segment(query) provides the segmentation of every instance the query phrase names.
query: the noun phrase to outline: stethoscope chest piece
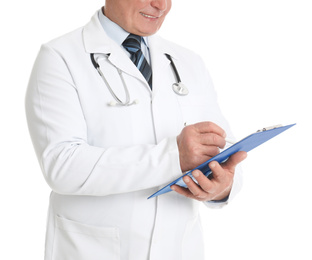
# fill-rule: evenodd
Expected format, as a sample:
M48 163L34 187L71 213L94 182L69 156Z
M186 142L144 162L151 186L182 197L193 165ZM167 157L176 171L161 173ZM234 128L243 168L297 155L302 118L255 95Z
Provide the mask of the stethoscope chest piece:
M188 95L189 94L189 90L187 88L183 83L179 82L178 83L174 83L172 86L174 92L179 95L182 96Z

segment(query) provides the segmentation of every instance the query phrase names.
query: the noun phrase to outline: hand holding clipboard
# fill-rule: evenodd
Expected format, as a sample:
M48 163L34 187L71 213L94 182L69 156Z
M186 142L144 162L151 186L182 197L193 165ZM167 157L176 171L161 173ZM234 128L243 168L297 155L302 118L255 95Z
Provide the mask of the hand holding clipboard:
M212 172L208 166L210 162L215 161L222 163L226 161L231 155L237 152L242 151L248 152L260 145L276 136L285 131L291 127L295 125L295 124L284 126L275 126L267 128L264 128L246 137L240 141L234 144L217 155L192 170L189 171L182 176L167 185L155 193L151 195L148 199L155 197L168 192L172 191L170 187L173 185L178 185L183 187L187 187L183 180L183 176L189 176L194 179L192 175L192 172L197 169L201 171L208 177Z

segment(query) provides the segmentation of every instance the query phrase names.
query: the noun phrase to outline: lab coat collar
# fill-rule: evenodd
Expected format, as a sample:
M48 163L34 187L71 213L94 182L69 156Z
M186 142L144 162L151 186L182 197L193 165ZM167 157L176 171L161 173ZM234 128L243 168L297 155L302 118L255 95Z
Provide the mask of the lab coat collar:
M114 41L108 37L104 30L103 29L101 24L98 18L98 12L96 12L89 23L83 28L83 38L85 49L87 53L102 53L107 54L111 53L114 48Z
M108 37L101 24L98 17L98 12L96 12L89 23L83 28L83 38L85 49L87 53L101 54L105 54L110 62L119 69L126 73L135 77L144 82L147 82L143 76L126 54L125 50L124 50L115 42L109 37Z
M109 38L103 29L98 17L98 12L96 12L89 23L84 27L83 32L83 38L85 49L87 53L98 53L111 54L114 52L124 52L111 38ZM156 49L158 54L162 53L163 55L166 53L170 55L175 59L177 59L177 55L175 53L174 49L170 48L168 44L164 44L167 43L157 35L153 35L148 37L148 41L150 49Z

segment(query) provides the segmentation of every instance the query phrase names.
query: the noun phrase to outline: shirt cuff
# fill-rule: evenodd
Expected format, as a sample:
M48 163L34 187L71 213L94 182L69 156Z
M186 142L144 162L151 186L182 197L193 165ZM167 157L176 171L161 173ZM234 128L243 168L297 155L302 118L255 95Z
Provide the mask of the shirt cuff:
M220 200L216 200L208 201L208 203L223 203L228 201L229 197L229 195L224 198L225 199Z

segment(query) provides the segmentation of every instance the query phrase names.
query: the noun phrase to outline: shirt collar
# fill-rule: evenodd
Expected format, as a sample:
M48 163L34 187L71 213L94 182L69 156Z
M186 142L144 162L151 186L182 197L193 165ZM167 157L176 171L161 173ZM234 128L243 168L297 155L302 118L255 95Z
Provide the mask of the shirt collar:
M98 16L101 24L104 30L109 37L119 45L121 46L123 42L127 37L129 34L129 33L117 24L112 21L107 17L104 15L102 9L100 9L98 13ZM148 37L143 37L143 42L148 48Z

